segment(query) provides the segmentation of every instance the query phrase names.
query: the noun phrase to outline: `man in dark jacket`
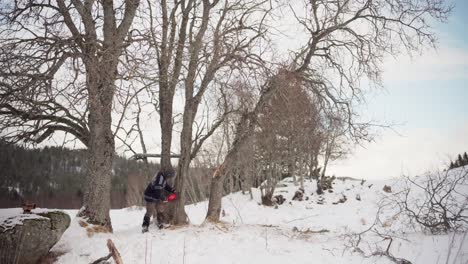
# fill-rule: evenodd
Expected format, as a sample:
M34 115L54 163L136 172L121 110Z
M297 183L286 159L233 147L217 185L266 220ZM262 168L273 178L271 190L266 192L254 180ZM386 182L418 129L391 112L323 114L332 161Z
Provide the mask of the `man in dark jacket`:
M175 189L167 183L167 180L175 176L175 172L172 168L167 170L162 170L157 173L152 181L148 185L144 193L144 198L147 203L146 208L146 213L144 217L143 222L142 228L143 232L147 232L150 221L151 216L156 213L157 225L161 229L165 223L164 215L165 203L167 203L166 192L171 193L175 193Z

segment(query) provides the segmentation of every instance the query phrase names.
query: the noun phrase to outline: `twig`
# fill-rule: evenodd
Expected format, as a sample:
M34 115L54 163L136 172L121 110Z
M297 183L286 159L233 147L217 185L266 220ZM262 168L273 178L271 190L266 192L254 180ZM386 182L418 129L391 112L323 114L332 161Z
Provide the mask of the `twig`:
M183 264L185 264L186 249L186 236L184 236L184 240L183 251Z
M295 221L305 220L306 219L318 216L319 215L312 215L304 217L296 219L294 219L283 223L291 223Z
M102 257L91 263L89 264L98 264L104 261L107 261L111 256L112 258L112 254L110 252L107 256L103 257Z
M454 257L453 262L454 264L455 262L459 256L464 244L468 232L464 232L463 235L463 236L460 241L458 249ZM451 254L452 247L454 247L454 246L456 234L455 231L449 245L449 250L447 256L446 264L447 264L451 263L449 262ZM468 259L467 262L465 263L468 263ZM460 262L461 264L461 261Z
M150 236L150 254L149 252L150 256L150 264L152 263L152 239Z
M148 236L146 233L145 246L145 264L147 264L147 248L148 240Z
M239 210L232 200L233 199L229 198L230 201L233 206L236 210L239 217L242 223L244 223L244 222L241 215Z
M354 234L349 236L351 241L351 247L354 248L354 251L359 253L366 258L369 258L373 256L384 256L386 257L395 263L400 264L407 264L412 262L402 258L396 258L390 253L390 249L393 242L395 236L391 236L387 234L382 234L375 228L378 223L380 223L380 213L384 205L380 203L375 219L373 223L370 227L359 233ZM359 246L362 241L364 235L368 233L368 232L372 233L380 237L384 240L390 240L387 246L385 251L378 249L370 254L371 255L366 255L365 253ZM404 238L397 237L397 238L405 240Z

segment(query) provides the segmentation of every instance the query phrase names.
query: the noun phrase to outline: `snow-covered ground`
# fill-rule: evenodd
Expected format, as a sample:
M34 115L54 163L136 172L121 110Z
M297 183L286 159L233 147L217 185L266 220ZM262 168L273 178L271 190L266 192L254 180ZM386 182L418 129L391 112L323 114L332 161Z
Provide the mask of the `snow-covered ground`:
M254 200L247 194L235 193L223 198L224 215L220 224L203 224L207 206L206 202L185 207L191 222L189 226L158 230L154 225L150 226L150 232L141 234L141 225L145 209L135 207L111 211L114 234L95 234L89 238L84 228L79 226L79 219L75 217L76 210L66 211L74 218L70 227L52 251L65 253L59 257L58 263L89 263L108 254L106 243L107 238L112 239L122 256L124 263L217 263L282 263L394 263L386 256L369 256L378 249L385 251L390 240L378 236L364 235L360 244L361 252L355 250L350 246L356 237L351 235L364 231L374 224L379 206L382 207L382 199L395 194L403 187L400 181L366 181L361 186L361 181L347 180L336 180L333 193L327 193L323 196L325 204L317 204L319 197L315 192L315 182L305 182L305 193L308 197L308 201L292 201L293 194L299 187L294 185L291 179L287 179L282 182L285 187L277 187L276 193L281 194L288 200L277 208L260 206L260 191L253 188ZM389 252L397 258L403 258L415 263L468 263L468 239L466 233L435 235L425 234L405 222L394 207L387 205L381 209L379 219L376 228L385 235L392 235L393 239ZM384 185L392 186L392 193L387 193L382 190ZM347 202L335 204L344 194L347 198ZM15 209L0 210L0 214L13 213ZM358 194L362 200L355 199Z

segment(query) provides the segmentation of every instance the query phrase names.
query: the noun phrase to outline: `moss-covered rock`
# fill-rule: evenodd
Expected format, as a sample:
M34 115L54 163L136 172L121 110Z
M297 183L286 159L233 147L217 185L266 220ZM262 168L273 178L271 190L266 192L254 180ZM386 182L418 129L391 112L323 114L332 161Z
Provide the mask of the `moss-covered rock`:
M49 251L58 241L64 232L70 226L70 217L66 213L59 211L42 211L34 213L17 215L4 220L0 225L0 263L9 263L32 264L37 263L40 258L46 255Z

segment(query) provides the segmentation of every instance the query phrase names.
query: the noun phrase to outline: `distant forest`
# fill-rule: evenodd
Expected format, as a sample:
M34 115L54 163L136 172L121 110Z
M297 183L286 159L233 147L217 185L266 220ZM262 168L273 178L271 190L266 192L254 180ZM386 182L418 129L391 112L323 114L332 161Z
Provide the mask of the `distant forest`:
M86 174L85 167L85 149L76 150L60 147L28 148L10 144L0 141L0 208L20 207L23 201L28 201L36 203L38 207L66 209L77 209L81 207ZM113 166L111 198L111 208L121 208L136 205L143 205L142 193L150 180L160 167L159 163L137 161L119 156L115 157ZM211 169L202 167L195 168L191 167L189 181L190 186L187 190L187 204L205 200L208 196L210 180L212 173Z
M30 149L0 142L0 207L19 207L24 200L36 203L38 207L59 208L79 208L82 202L84 178L86 174L85 167L85 150L75 150L59 147L48 147L37 149ZM112 190L111 195L113 208L120 208L129 205L129 192L128 183L129 179L136 178L138 183L137 192L141 192L147 182L148 176L152 176L159 168L159 164L148 163L148 173L145 173L146 165L140 161L131 160L121 157L116 157L113 167Z
M449 169L452 169L462 167L468 165L468 156L466 152L462 155L460 153L455 161L451 161L450 166L449 164Z

